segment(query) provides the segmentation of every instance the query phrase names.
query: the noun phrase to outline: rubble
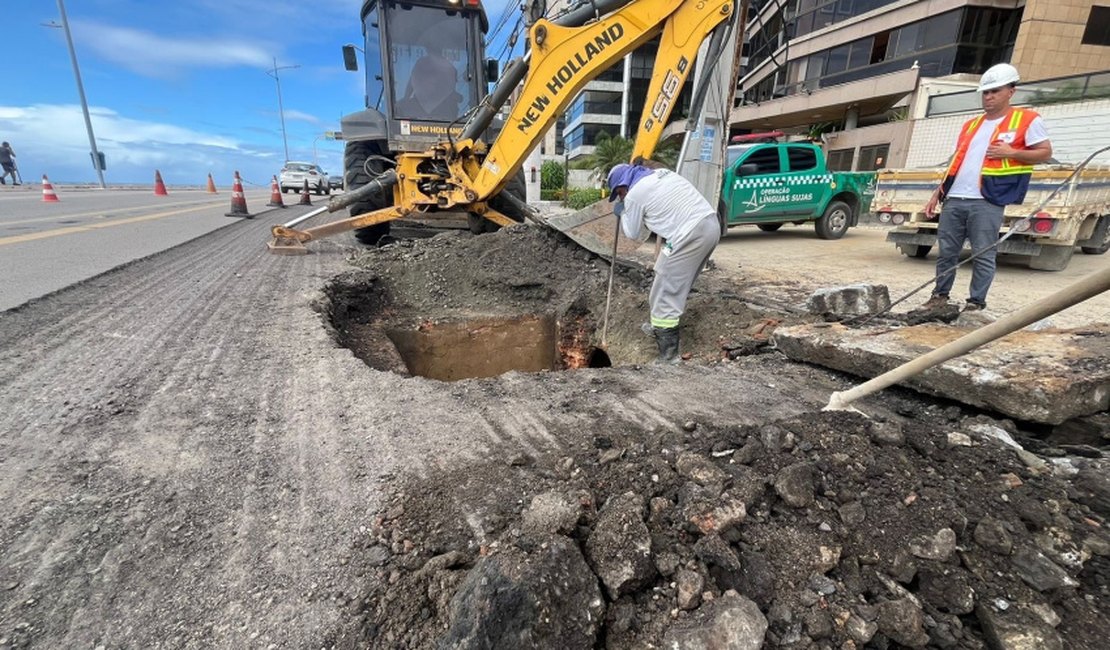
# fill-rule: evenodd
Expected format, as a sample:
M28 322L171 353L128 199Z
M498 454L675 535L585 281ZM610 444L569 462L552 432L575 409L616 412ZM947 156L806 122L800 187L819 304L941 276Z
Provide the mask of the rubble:
M525 641L563 635L556 647L628 648L651 647L712 648L844 647L973 648L1101 648L1110 607L1110 544L1101 514L1069 497L1078 493L1064 477L1033 474L1001 440L979 436L973 446L947 445L947 432L989 424L981 415L962 422L874 421L851 413L811 413L758 426L721 426L705 418L694 428L608 430L605 441L625 453L617 460L601 464L592 437L559 460L538 457L528 468L498 464L463 469L435 481L473 496L464 515L415 477L396 487L403 514L370 534L376 539L411 538L412 549L394 554L386 566L371 569L371 585L392 583L366 592L363 631L370 647L482 647L480 639L509 639L519 647L555 647ZM549 609L518 605L497 616L477 606L479 592L494 604L530 598ZM428 568L445 549L465 558L450 569ZM556 625L546 614L572 607L578 615ZM558 555L571 567L559 574L548 561ZM901 444L874 432L899 430ZM1014 487L999 478L1010 473L1023 479ZM561 523L535 527L536 519ZM760 452L740 455L753 444ZM550 509L559 517L537 517Z

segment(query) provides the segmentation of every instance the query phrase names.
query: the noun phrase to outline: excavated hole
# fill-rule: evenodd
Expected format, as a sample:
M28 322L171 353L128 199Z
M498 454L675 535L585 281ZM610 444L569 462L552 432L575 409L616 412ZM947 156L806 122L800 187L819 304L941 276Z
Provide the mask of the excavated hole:
M411 375L446 381L497 376L510 371L536 372L577 367L610 367L611 361L603 350L572 345L561 345L560 326L554 315L525 315L509 318L485 317L454 322L422 323L415 327L388 327L386 332Z
M330 300L328 315L341 344L374 369L450 382L464 379L494 377L511 371L534 372L611 367L612 363L606 351L590 344L595 324L589 317L567 309L560 313L462 314L452 310L431 314L416 313L413 308L398 308L390 295L369 283L356 281L334 283L327 290Z

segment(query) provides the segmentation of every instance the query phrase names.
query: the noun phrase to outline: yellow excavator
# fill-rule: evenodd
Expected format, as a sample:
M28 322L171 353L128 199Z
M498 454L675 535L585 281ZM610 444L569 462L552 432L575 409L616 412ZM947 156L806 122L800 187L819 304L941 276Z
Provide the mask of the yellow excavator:
M516 177L526 157L586 84L638 47L658 36L660 41L643 116L636 131L633 158L652 156L704 41L709 39L705 61L732 60L733 52L725 54L727 33L737 21L739 0L584 0L554 19L539 18L529 26L527 53L509 63L495 89L460 121L461 127L445 127L440 141L423 151L397 153L393 169L385 169L364 185L334 198L324 207L285 225L273 227L270 249L276 253L292 254L307 253L306 242L347 231L372 228L395 220L443 211L466 212L499 227L518 222L504 212L528 216L532 211L519 195L502 190ZM301 230L293 226L325 211L334 212L350 206L366 205L368 196L391 196L392 204L339 221ZM519 94L496 136L488 143L483 139L501 109L519 87ZM442 0L460 8L480 6L478 0ZM694 90L695 104L705 94L704 83ZM397 4L412 6L423 4L419 0ZM377 28L386 29L389 23L378 22ZM389 43L389 34L380 35L384 43ZM710 75L700 76L707 83Z

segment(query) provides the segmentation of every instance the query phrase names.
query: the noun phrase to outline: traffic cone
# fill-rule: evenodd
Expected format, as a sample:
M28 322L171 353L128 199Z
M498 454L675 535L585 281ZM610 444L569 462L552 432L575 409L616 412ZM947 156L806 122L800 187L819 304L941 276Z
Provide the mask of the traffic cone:
M60 201L52 185L45 174L42 177L42 202L58 202Z
M313 205L310 197L308 182L309 181L305 180L299 203L299 205Z
M207 187L206 192L212 194L216 194L217 190L212 176L209 172L207 180Z
M154 195L159 196L167 196L168 194L164 183L159 171L157 169L155 173L154 190Z
M278 182L276 176L273 176L271 186L271 199L267 206L285 208Z
M231 211L224 216L238 217L240 216L245 217L250 217L248 210L239 172L235 170L231 200Z

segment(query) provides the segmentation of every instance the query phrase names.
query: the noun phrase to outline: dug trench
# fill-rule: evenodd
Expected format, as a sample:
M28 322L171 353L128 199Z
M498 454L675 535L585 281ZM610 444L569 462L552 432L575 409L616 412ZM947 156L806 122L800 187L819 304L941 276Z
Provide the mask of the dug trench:
M744 425L705 416L673 424L599 418L590 426L555 433L558 451L525 453L516 448L427 474L392 476L379 514L353 545L351 559L363 587L337 601L344 616L323 641L336 647L415 648L1101 648L1110 614L1110 538L1104 529L1110 510L1106 463L1097 447L1084 447L1085 457L1034 463L1000 439L1046 448L1023 424L895 388L873 399L872 415L813 411L781 418L771 406ZM606 347L599 351L608 264L555 234L532 227L475 237L451 233L390 246L354 258L357 270L335 278L318 306L338 342L375 369L459 383L471 399L498 400L498 381L468 380L521 371L549 376L551 409L584 409L594 392L623 390L607 373L630 367L674 382L667 369L649 365L655 344L640 332L651 277L637 267L619 268ZM681 331L688 366L704 366L706 373L744 371L767 380L804 376L828 385L830 373L788 361L767 346L774 326L817 320L787 308L754 304L740 286L710 269L700 277ZM591 391L564 391L557 375L610 362L615 370L592 370Z

